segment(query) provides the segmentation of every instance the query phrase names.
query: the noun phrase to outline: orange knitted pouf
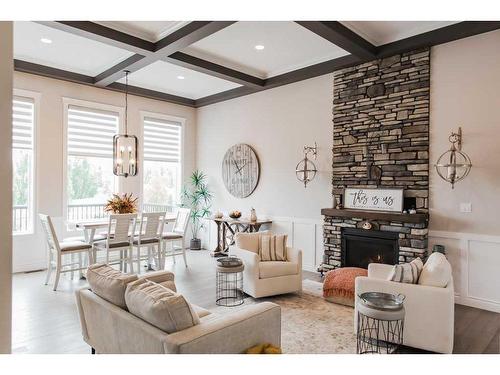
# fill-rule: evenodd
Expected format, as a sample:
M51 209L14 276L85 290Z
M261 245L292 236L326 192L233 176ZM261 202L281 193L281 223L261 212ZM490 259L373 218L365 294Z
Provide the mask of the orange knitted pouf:
M355 278L359 276L367 276L367 270L365 269L354 267L344 267L326 272L323 288L323 296L327 301L348 306L354 306L355 286Z

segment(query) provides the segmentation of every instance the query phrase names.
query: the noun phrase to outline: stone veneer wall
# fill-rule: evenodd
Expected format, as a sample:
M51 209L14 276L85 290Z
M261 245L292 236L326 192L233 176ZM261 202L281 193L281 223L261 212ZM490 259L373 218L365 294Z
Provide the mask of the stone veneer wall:
M404 197L414 197L417 212L428 213L429 201L429 135L430 49L422 49L366 63L334 72L333 129L333 172L332 179L334 203L340 201L345 187L387 187L404 188ZM400 261L406 261L417 256L424 256L427 245L427 224L413 224L401 222L378 222L381 230L399 231L400 235ZM340 261L340 230L342 226L354 226L364 218L360 217L348 220L326 216L324 230L325 251L324 265L329 266L338 265Z

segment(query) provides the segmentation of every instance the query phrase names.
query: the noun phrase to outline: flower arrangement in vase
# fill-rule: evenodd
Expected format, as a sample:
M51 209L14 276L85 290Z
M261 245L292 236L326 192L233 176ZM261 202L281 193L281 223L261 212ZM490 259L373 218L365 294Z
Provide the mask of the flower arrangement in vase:
M112 198L107 201L104 211L116 214L124 214L133 213L137 212L137 202L138 198L133 198L132 193L126 193L121 195L117 194L113 194Z

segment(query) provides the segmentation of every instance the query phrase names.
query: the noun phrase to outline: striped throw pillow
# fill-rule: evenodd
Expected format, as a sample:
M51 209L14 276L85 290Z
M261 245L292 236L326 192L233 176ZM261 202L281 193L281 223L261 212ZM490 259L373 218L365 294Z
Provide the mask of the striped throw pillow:
M388 280L397 282L415 284L417 283L421 272L423 268L423 262L419 257L409 263L394 265L392 270L388 277Z
M261 261L287 261L287 254L286 249L287 239L287 235L262 235L260 239L261 241L259 249L259 255Z

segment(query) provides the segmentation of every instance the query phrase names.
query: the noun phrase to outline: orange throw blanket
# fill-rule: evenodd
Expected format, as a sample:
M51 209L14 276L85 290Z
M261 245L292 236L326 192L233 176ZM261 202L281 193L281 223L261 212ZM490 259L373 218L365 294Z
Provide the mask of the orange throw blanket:
M367 270L365 269L354 267L344 267L326 272L323 288L323 297L342 297L351 299L354 299L355 279L358 276L367 276Z

